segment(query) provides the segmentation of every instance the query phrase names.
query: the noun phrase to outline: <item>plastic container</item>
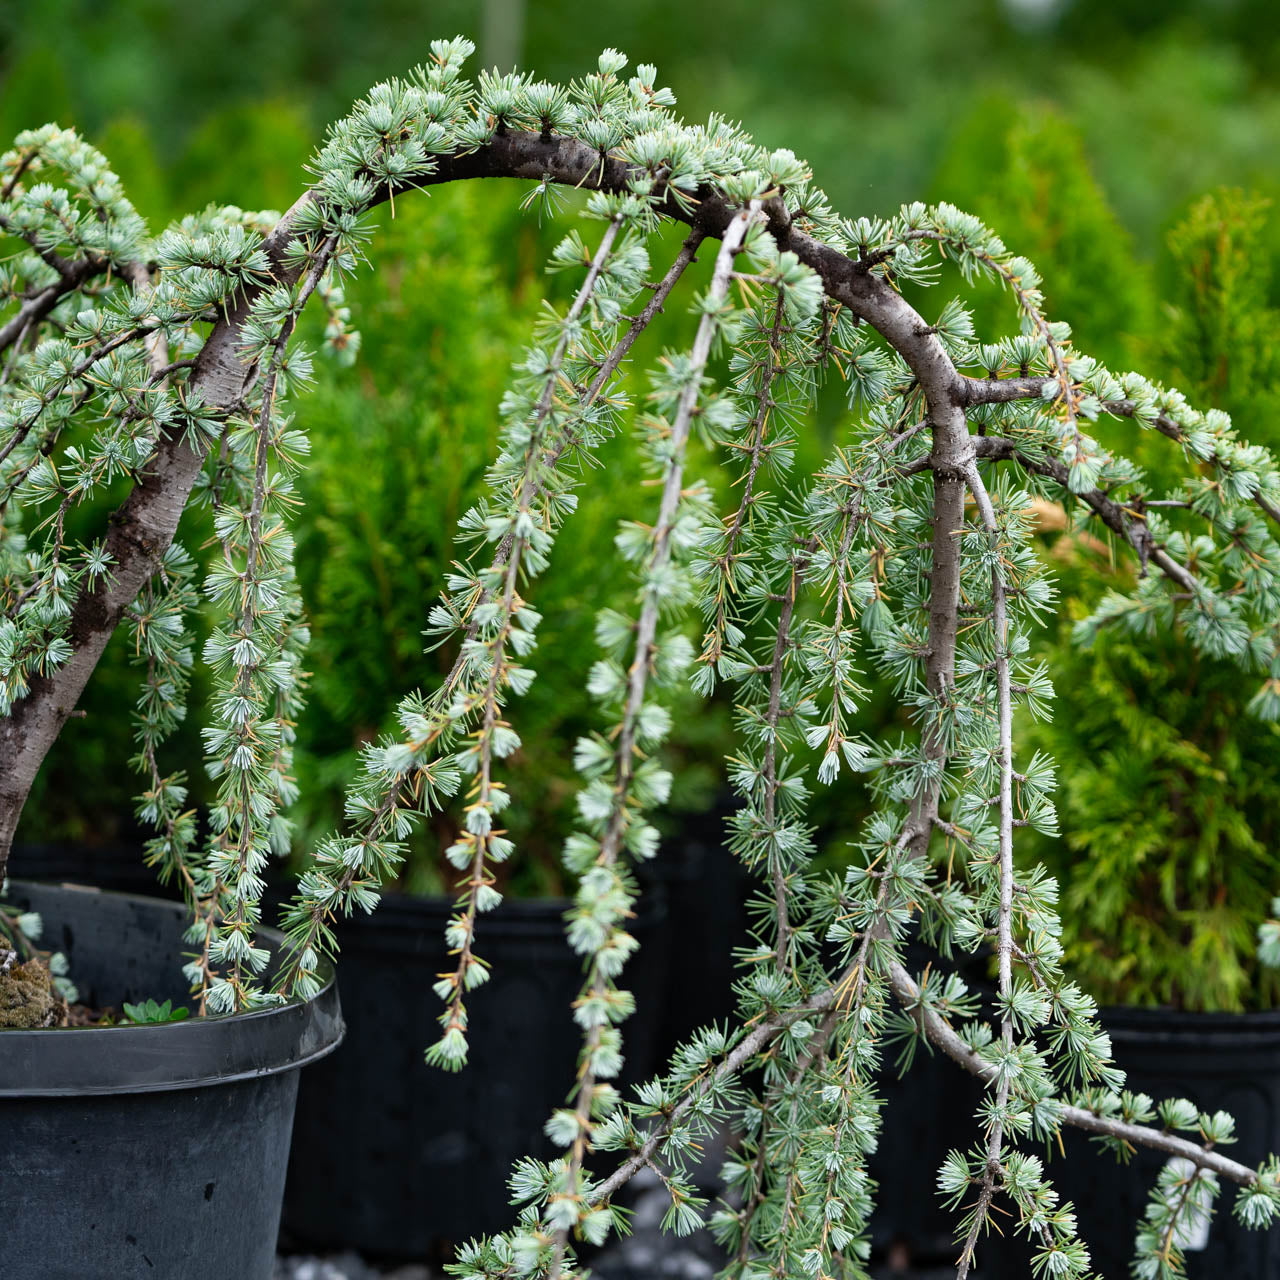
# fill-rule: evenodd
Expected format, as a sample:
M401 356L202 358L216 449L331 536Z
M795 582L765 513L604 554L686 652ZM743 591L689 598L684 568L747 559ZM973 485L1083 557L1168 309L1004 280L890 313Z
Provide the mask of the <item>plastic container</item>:
M919 1044L911 1068L900 1078L896 1065L896 1046L886 1046L877 1089L884 1101L881 1113L883 1124L877 1148L868 1160L868 1171L877 1184L876 1207L869 1226L877 1257L901 1258L928 1265L953 1264L959 1251L955 1238L957 1215L947 1210L936 1190L936 1175L950 1149L970 1150L980 1138L976 1115L982 1099L982 1085L946 1057Z
M506 1182L513 1162L526 1154L553 1152L541 1130L552 1109L564 1103L574 1079L581 1036L570 1011L583 981L582 963L563 937L566 901L508 901L479 922L477 951L492 967L491 978L468 999L471 1057L464 1071L450 1074L424 1064L424 1050L439 1037L440 1002L431 989L439 973L454 967L442 937L453 901L387 895L373 914L339 922L339 978L349 1033L342 1049L302 1079L283 1220L289 1242L325 1249L352 1248L372 1257L441 1258L450 1243L509 1226L514 1221ZM623 985L637 996L637 1012L622 1026L629 1081L651 1072L666 980L665 905L660 896L647 895L631 928L641 945L624 972Z
M734 1016L737 1004L733 984L738 977L734 952L752 945L747 906L749 896L759 885L723 843L727 809L723 806L708 813L682 817L678 837L665 842L656 860L640 864L639 873L645 883L655 886L666 897L669 935L679 941L680 971L670 969L657 1027L658 1054L664 1062L678 1045L707 1024L724 1022ZM697 974L697 981L689 981L689 973Z
M175 901L181 901L181 891L175 880L166 886L159 883L155 871L145 866L145 853L142 840L94 845L78 843L16 844L12 851L9 869L28 881L78 884L121 893L129 893Z
M3 1188L4 1226L0 1233L0 1275L15 1280L131 1280L136 1277L194 1280L271 1280L299 1068L330 1054L344 1034L337 991L331 977L315 999L251 1013L161 1025L0 1032L0 1184ZM180 969L186 913L180 904L83 888L11 882L9 900L44 916L43 945L65 951L83 1001L101 1008L150 997L185 1004L187 993ZM263 929L268 945L279 945L279 934Z

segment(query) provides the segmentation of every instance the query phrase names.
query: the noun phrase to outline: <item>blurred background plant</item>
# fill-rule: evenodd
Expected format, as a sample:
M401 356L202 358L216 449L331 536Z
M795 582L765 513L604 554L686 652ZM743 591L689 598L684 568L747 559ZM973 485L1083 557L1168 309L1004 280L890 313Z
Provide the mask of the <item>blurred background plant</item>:
M1176 636L1105 633L1085 650L1069 643L1072 620L1084 617L1120 573L1107 548L1067 535L1052 547L1067 605L1049 663L1060 699L1052 726L1037 726L1036 735L1060 762L1061 840L1027 842L1026 855L1042 857L1063 883L1069 946L1079 975L1101 999L1115 1003L1168 1003L1194 1010L1271 1007L1280 991L1275 972L1254 963L1256 927L1264 919L1280 841L1280 724L1258 720L1247 708L1254 689L1227 664L1199 659ZM1194 402L1227 410L1242 433L1272 447L1280 443L1280 348L1270 296L1272 264L1263 239L1271 212L1268 200L1221 188L1196 201L1167 237L1169 291L1156 330L1142 339ZM1141 442L1137 457L1154 474L1173 463L1177 451L1155 434Z
M464 31L479 40L483 65L519 63L557 79L575 75L607 44L657 64L690 119L715 108L746 119L759 140L796 149L844 214L887 214L905 199L937 197L974 211L1041 269L1052 314L1071 322L1081 347L1117 367L1164 368L1193 400L1229 410L1246 436L1279 448L1280 350L1276 333L1280 108L1280 17L1270 0L1028 0L814 0L782 8L640 0L587 12L566 0L439 0L427 9L409 0L285 0L269 8L237 0L190 8L155 0L0 6L0 133L7 137L55 112L104 149L153 227L209 201L283 209L302 187L304 163L323 129L368 84L419 61L430 37ZM399 202L371 246L373 264L348 297L363 343L352 359L318 364L318 387L298 407L313 446L298 523L300 575L313 626L311 701L299 728L297 847L334 823L360 742L381 731L399 694L440 674L441 654L422 654L421 626L449 560L454 521L474 495L495 438L496 404L548 280L540 272L554 234L548 218L519 213L514 187L471 185ZM1248 681L1187 654L1175 637L1106 634L1084 652L1068 645L1069 627L1124 570L1105 543L1073 535L1059 509L1040 512L1044 546L1069 609L1048 658L1060 699L1052 723L1033 732L1060 764L1060 838L1028 837L1021 849L1059 874L1070 911L1067 945L1085 981L1102 1000L1231 1009L1272 1005L1280 991L1252 965L1253 930L1274 888L1280 805L1280 729L1247 716ZM570 654L590 649L598 563L634 484L594 483L557 548L557 568L541 583L541 676L520 706L524 746L513 766L540 803L510 816L525 857L510 890L535 895L559 892L558 848L571 816L572 747L588 708ZM117 639L39 783L58 803L30 804L25 840L128 841L132 836L129 712L137 684L124 637ZM672 742L678 784L668 829L715 805L730 708L690 702ZM440 892L449 820L419 837L403 887ZM819 816L829 858L838 861L864 803L857 787L843 790ZM976 298L980 334L1012 331L1017 319L996 293ZM804 443L816 461L839 430L839 405L823 403ZM1173 445L1153 434L1125 447L1153 472L1173 466ZM197 726L190 724L171 749L203 797ZM609 472L631 465L620 447L602 455ZM872 696L871 715L888 714L891 700Z

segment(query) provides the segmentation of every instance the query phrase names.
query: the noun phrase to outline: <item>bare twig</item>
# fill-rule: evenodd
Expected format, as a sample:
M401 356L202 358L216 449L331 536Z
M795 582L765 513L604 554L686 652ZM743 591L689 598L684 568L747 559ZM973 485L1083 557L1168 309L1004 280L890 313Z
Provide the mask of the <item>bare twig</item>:
M1012 845L1013 817L1012 790L1012 718L1007 601L997 520L991 500L976 464L970 463L966 470L966 479L990 542L993 561L991 575L995 661L998 695L999 807L999 906L997 940L999 993L1007 1003L1012 993L1012 911L1014 880ZM980 1233L984 1227L995 1190L1000 1179L1005 1114L1009 1103L1010 1077L1007 1070L998 1076L993 1123L988 1137L986 1161L979 1198L957 1269L957 1280L966 1280ZM1011 1055L1014 1045L1012 1017L1006 1008L1001 1029L1004 1052Z

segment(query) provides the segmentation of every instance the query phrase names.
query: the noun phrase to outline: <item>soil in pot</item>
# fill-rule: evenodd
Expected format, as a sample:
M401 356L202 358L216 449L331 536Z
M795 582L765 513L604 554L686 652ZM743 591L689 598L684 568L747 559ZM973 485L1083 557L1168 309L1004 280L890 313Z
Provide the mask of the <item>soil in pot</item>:
M300 1067L331 1052L343 1035L336 988L331 980L315 999L246 1014L165 1024L0 1032L0 1185L4 1186L5 1223L0 1235L0 1275L51 1280L121 1280L160 1276L196 1280L271 1280L291 1125ZM153 997L184 1005L187 994L180 968L186 913L180 904L87 889L11 882L10 901L43 915L43 944L65 951L85 1001L103 1008ZM278 945L280 936L263 929L268 945Z
M287 1239L321 1249L353 1248L369 1256L439 1259L453 1243L512 1223L507 1181L513 1162L527 1153L554 1153L541 1129L553 1109L563 1104L575 1076L580 1035L570 1010L583 981L582 963L564 939L565 901L507 901L480 922L478 950L492 966L491 979L468 1000L470 1059L464 1070L453 1075L425 1065L424 1049L438 1038L440 1005L431 988L439 973L453 967L443 937L453 900L386 896L373 914L339 922L339 980L349 1032L342 1050L302 1078L283 1224ZM625 970L623 984L636 995L637 1011L623 1026L627 1082L643 1078L657 1066L655 1048L666 974L665 904L659 894L645 893L632 931L642 945Z

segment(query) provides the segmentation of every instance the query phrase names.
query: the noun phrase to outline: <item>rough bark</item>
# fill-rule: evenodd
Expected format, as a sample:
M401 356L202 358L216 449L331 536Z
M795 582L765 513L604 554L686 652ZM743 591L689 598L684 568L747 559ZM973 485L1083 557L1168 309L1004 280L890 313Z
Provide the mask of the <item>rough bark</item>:
M156 570L174 535L205 455L175 432L162 437L156 454L129 495L111 517L105 544L114 566L111 577L81 591L74 604L69 624L72 658L47 676L32 679L30 693L0 723L0 882L4 878L10 846L28 794L44 758L70 715L124 612ZM238 403L254 373L238 356L239 333L256 293L247 291L235 308L216 324L200 353L188 384L213 408L228 410ZM292 210L275 229L266 246L279 279L291 278L282 257L292 219Z

